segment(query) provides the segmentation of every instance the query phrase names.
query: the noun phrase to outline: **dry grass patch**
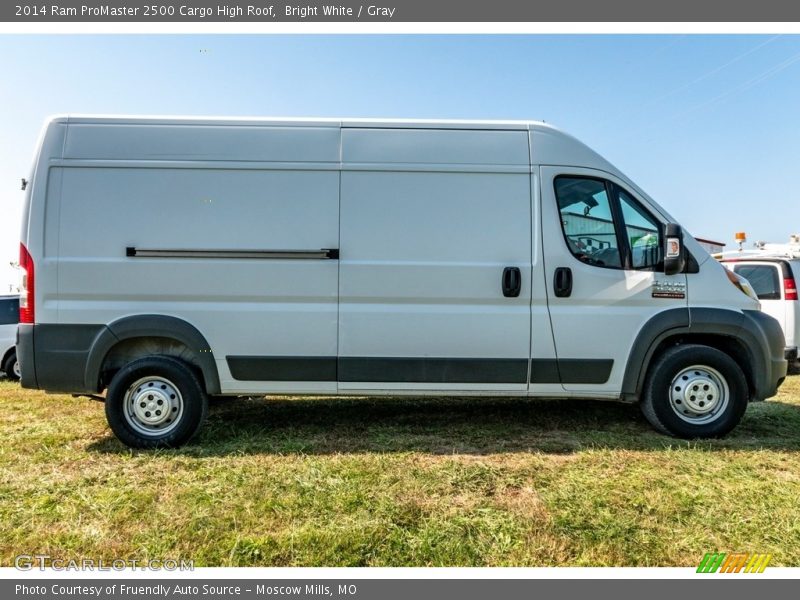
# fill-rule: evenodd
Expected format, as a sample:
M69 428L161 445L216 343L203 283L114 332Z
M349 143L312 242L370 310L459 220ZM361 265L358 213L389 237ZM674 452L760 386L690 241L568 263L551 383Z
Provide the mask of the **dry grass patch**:
M548 402L507 399L239 399L214 402L207 427L191 445L175 451L135 452L121 446L107 429L100 403L25 390L0 380L0 564L8 566L19 553L44 553L63 558L186 558L205 565L690 565L710 550L771 552L774 564L800 565L800 376L792 375L774 400L750 407L742 425L725 440L689 443L654 434L633 406L577 401Z

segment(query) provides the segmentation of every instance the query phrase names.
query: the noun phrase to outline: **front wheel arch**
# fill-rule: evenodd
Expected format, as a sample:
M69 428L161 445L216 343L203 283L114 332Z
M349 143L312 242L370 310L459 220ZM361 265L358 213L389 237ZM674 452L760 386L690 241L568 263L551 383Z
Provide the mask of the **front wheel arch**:
M692 308L690 320L690 308L674 308L665 310L653 316L641 327L629 353L622 384L621 397L625 402L636 402L641 399L647 375L653 362L669 348L683 344L698 344L716 348L734 358L744 369L750 399L763 399L758 390L762 388L764 383L759 370L766 370L765 357L762 350L762 341L751 328L746 327L748 320L742 312L718 308Z
M643 370L640 395L643 391L645 382L651 366L662 354L671 348L686 345L699 345L706 346L716 349L730 357L739 364L746 380L749 400L755 396L755 380L753 368L753 357L744 344L740 339L723 335L695 334L672 334L658 342L653 349L649 362Z

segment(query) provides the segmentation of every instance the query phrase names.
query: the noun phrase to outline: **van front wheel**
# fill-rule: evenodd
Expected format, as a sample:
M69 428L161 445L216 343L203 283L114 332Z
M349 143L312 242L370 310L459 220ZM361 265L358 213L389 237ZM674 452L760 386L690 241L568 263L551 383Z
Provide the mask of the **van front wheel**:
M665 434L687 439L720 437L726 435L740 422L748 403L748 387L742 370L730 356L719 350L708 346L689 344L673 347L664 352L652 365L645 384L641 407L644 415L654 428Z
M154 448L177 447L188 441L199 429L206 416L208 400L202 385L193 371L182 362L172 357L157 356L138 359L125 366L115 374L110 383L105 404L105 410L108 423L115 434L124 444L134 448Z

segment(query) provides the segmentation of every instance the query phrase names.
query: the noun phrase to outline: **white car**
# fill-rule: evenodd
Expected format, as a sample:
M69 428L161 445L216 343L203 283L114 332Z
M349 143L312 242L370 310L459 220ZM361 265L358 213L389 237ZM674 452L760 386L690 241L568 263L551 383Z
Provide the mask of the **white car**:
M778 320L783 330L786 341L785 357L790 361L798 361L798 344L800 344L800 304L797 283L800 279L800 252L779 253L768 250L744 254L740 256L725 256L720 260L726 267L749 281L761 302L762 311Z
M13 296L0 296L0 368L10 380L20 380L20 368L15 346L16 340L16 333L19 314L19 297L15 295Z

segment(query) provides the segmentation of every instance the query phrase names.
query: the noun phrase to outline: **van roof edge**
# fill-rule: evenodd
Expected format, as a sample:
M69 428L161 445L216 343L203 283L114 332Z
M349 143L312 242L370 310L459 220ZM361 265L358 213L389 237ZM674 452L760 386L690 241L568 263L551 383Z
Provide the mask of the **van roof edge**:
M361 127L370 126L375 127L400 128L412 127L427 128L503 129L524 130L535 128L556 129L547 123L533 120L488 120L442 119L386 118L351 118L248 116L134 115L88 114L71 114L67 115L55 115L49 119L54 122L81 123L184 124L189 125L216 124L265 126L270 125L304 126Z

